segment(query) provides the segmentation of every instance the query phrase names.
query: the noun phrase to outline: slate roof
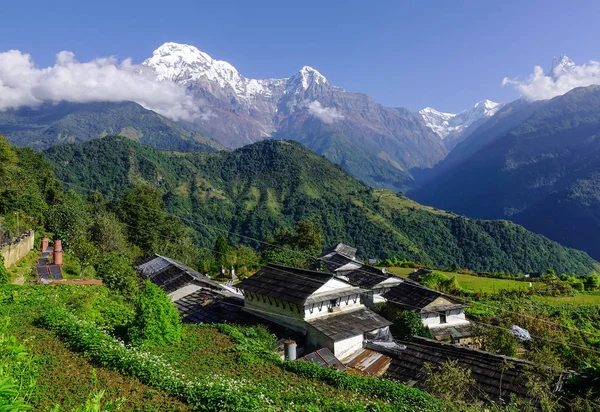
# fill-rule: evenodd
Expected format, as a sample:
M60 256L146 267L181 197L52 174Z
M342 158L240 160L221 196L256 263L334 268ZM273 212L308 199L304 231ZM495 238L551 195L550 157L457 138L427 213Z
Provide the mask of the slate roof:
M312 296L317 290L334 277L334 275L330 273L321 272L270 264L255 274L247 278L236 286L240 289L288 302L300 305L310 304L353 294L366 292L361 289L348 284L348 288L333 292L329 294L322 294L318 296Z
M348 245L341 243L340 243L335 246L327 250L326 253L330 253L335 252L351 258L353 258L356 256L357 248L352 247Z
M345 312L330 315L306 321L307 323L332 340L337 341L345 339L391 325L391 322L368 309L367 308L344 313Z
M369 348L375 349L391 357L392 361L386 373L386 377L422 389L426 377L424 363L428 363L434 366L449 360L457 360L459 365L471 369L471 376L476 382L476 390L472 391L478 398L486 398L496 401L502 399L506 401L510 399L510 394L513 393L520 397L527 398L527 379L523 369L530 363L523 360L500 355L419 337L415 337L411 342L398 342L407 348L402 350L392 350L380 347L373 343L368 345ZM560 388L562 379L556 382L555 390ZM507 370L507 363L513 366ZM565 372L560 378L564 378Z
M212 280L180 262L160 255L155 255L135 267L141 272L142 277L149 279L167 293L171 293L183 287L193 283L198 283L207 288L218 290L223 289L220 285Z
M336 253L337 252L333 252L325 255L320 258L326 265L329 271L333 272L341 267L350 263L356 263L361 264L361 263L344 255Z
M380 269L367 265L363 265L360 269L354 270L343 274L344 277L348 278L349 283L353 284L353 285L369 289L386 280L394 276L382 272ZM403 280L399 279L399 283Z
M472 325L469 322L464 324L454 325L449 325L443 324L439 326L430 326L430 330L434 337L438 340L442 340L447 337L450 338L459 339L466 338L474 336Z
M383 296L387 301L400 306L405 309L422 313L427 313L467 307L470 306L458 302L453 298L442 293L425 287L410 281L405 281L386 292ZM440 297L442 297L455 303L449 305L436 307L432 309L424 309L430 304Z
M333 253L322 257L321 260L324 261L329 271L334 272L339 270L343 270L344 266L358 265L358 268L352 268L352 270L346 271L341 275L346 278L347 278L349 283L353 285L369 289L391 277L392 275L384 273L381 269L368 265L354 259L349 258L341 254Z

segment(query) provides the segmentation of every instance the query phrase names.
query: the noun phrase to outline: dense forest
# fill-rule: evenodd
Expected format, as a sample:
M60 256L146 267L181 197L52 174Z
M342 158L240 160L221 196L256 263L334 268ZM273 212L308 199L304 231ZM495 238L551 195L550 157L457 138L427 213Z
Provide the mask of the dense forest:
M309 221L322 228L325 244L343 242L357 246L361 257L396 257L439 267L455 265L477 271L505 271L513 273L553 269L560 273L586 274L597 269L598 263L582 252L566 248L507 221L473 220L420 205L403 196L387 191L374 190L346 174L342 169L295 142L267 140L230 152L204 153L182 153L166 152L142 145L125 138L112 136L80 144L69 144L53 147L46 152L58 178L70 191L79 193L81 199L94 194L110 205L120 205L114 213L126 226L131 241L143 250L154 250L151 245L162 237L181 239L172 229L176 227L201 248L212 248L218 235L226 235L230 245L247 244L255 248L262 248L262 241L275 239L281 230L301 221ZM139 215L154 214L140 230ZM167 222L163 229L151 222Z

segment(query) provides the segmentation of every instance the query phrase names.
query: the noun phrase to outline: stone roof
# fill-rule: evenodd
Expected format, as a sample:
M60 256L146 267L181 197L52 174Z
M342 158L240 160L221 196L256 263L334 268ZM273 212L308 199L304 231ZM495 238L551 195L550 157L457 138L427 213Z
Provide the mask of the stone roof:
M389 302L395 304L407 310L416 311L420 313L441 312L448 310L462 308L470 306L459 302L449 296L442 293L425 287L408 280L392 288L382 296ZM441 296L452 303L444 306L439 306L429 309L425 308Z
M142 277L149 279L155 284L163 289L167 293L171 293L188 285L195 283L211 289L220 290L224 289L219 284L182 263L170 258L158 255L155 255L137 266L136 269L140 271Z
M270 264L235 286L240 289L287 302L302 305L319 302L353 294L359 294L366 291L348 284L347 288L338 290L334 290L330 293L325 293L314 296L313 294L335 276L330 273L321 272Z
M480 399L492 400L496 402L501 399L509 401L511 393L523 398L528 398L525 369L530 363L523 360L500 355L419 337L415 337L411 342L398 341L406 349L394 350L378 346L373 342L367 347L380 351L393 359L386 373L386 377L412 386L423 388L426 377L424 364L428 363L434 366L450 360L456 360L460 366L471 370L471 377L476 381L476 387L473 393ZM562 373L560 379L556 382L555 389L560 389L566 373Z
M310 320L306 322L332 340L337 341L345 339L391 325L391 322L368 309L367 308L334 314Z

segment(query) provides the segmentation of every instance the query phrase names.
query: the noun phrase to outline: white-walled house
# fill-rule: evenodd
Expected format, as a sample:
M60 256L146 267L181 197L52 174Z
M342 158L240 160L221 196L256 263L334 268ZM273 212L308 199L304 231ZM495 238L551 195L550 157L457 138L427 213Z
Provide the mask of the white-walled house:
M306 335L308 349L329 348L335 356L339 357L362 348L366 333L376 333L381 329L386 328L392 323L371 311L361 303L361 294L368 292L336 277L332 274L270 264L236 286L245 294L244 310L255 315Z
M425 287L411 280L406 280L401 284L394 287L384 294L388 307L389 319L394 320L402 310L407 310L419 313L423 324L428 327L437 340L450 339L456 343L467 343L471 336L470 323L466 318L464 310L470 305L460 302L449 296L442 293Z
M388 273L384 270L365 264L355 257L356 249L343 244L338 244L320 257L320 260L325 263L327 270L332 273L338 278L358 287L369 290L363 297L363 301L367 307L373 307L375 303L380 303L385 302L383 295L393 287L403 282L401 278L395 276Z

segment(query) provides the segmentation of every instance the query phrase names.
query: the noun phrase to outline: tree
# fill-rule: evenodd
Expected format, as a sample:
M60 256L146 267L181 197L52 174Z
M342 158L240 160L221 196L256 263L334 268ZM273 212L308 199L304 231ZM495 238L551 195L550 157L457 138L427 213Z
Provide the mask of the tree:
M595 273L594 273L584 278L586 279L584 280L585 288L585 289L590 290L598 289L600 286L600 277Z
M104 211L100 211L95 217L91 230L91 236L93 240L98 246L102 253L116 252L123 253L127 250L127 240L125 232L125 228L114 213Z
M405 340L411 340L413 336L419 336L433 338L432 334L428 328L424 326L420 315L416 312L405 310L399 313L394 322L393 326L394 330L393 333L398 339Z
M443 400L455 403L462 403L476 382L471 375L471 370L465 367L460 366L457 360L448 360L435 367L429 363L424 363L425 372L426 376L424 389L431 394Z
M233 265L235 259L235 255L232 248L228 243L224 235L219 235L215 241L214 252L214 256L215 260L219 266L229 267Z
M154 189L146 186L142 186L131 190L126 193L121 201L119 206L121 219L127 225L127 229L130 241L141 248L144 254L148 254L152 252L154 243L163 229L165 220L166 212L161 193Z
M289 245L299 250L310 252L321 253L323 246L324 236L322 227L316 223L309 221L300 221L294 226L295 235L293 239L293 244Z
M82 275L87 268L92 266L96 264L99 258L99 252L94 244L83 237L79 237L74 239L71 245L73 252L78 259L81 264L81 271L80 275Z
M115 290L128 297L132 297L135 296L137 289L137 274L131 265L131 261L126 257L113 252L109 252L99 264L96 271L99 278L103 280L103 285L111 289Z
M494 352L504 355L513 357L516 355L518 347L518 340L512 333L502 328L486 328L484 336L484 346L487 351Z
M91 223L90 217L84 204L75 199L70 199L62 203L51 206L46 216L46 227L57 236L62 238L63 242L63 247L68 249L71 241L76 238L85 237L88 229Z
M170 297L160 288L146 279L144 288L140 293L135 302L136 315L132 326L129 331L129 336L130 340L134 345L141 346L167 345L177 343L182 339L183 331L178 311L172 303Z

